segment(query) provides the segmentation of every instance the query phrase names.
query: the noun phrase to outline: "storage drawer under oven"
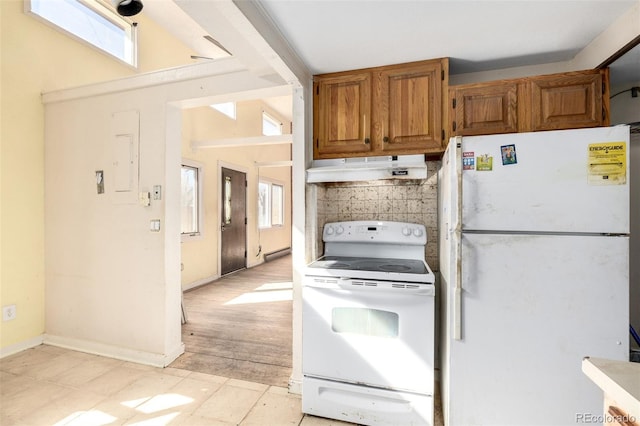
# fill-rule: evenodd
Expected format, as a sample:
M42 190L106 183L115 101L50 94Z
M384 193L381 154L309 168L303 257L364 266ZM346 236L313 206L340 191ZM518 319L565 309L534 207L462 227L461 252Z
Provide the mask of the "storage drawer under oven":
M302 411L313 415L332 418L359 424L369 424L394 426L401 425L433 425L434 409L433 395L423 395L409 392L395 391L305 377L303 383Z

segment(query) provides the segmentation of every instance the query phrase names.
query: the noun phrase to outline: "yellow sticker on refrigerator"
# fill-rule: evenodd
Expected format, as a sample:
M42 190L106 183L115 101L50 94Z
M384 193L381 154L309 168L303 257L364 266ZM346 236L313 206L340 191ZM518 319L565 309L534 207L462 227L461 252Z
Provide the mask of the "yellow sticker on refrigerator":
M479 171L492 171L493 169L493 157L488 154L484 154L479 156L478 156L476 160L476 170Z
M626 142L607 142L605 143L597 143L589 144L588 149L588 183L594 185L621 185L626 183L626 175L627 155Z

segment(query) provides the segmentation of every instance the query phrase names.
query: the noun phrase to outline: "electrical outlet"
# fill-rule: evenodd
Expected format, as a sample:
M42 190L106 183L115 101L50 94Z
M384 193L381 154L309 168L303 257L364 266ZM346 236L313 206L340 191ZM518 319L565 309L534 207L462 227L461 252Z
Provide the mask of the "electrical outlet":
M153 199L156 200L161 200L162 196L161 194L162 190L161 189L161 185L154 185L153 188Z
M12 320L16 318L16 306L15 304L13 305L8 305L3 307L2 309L2 313L3 321L8 321Z
M154 219L150 220L150 231L155 232L159 232L160 230L161 223L159 219Z

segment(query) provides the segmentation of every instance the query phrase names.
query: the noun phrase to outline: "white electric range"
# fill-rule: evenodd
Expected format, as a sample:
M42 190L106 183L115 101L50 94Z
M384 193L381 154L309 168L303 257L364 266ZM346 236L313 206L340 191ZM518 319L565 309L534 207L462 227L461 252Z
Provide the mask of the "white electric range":
M323 231L325 255L307 267L303 284L303 385L302 408L305 413L368 425L433 424L435 289L435 276L424 259L427 237L424 225L401 222L375 221L352 221L326 224Z

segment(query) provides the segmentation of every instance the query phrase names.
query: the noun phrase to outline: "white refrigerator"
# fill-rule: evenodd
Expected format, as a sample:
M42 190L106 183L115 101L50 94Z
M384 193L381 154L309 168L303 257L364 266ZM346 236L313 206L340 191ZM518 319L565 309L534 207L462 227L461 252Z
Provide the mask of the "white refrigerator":
M442 328L441 335L441 385L444 417L446 425L573 425L585 422L588 415L603 415L603 394L581 371L581 362L584 356L628 360L629 286L629 126L452 138L443 159L439 175L439 209Z

